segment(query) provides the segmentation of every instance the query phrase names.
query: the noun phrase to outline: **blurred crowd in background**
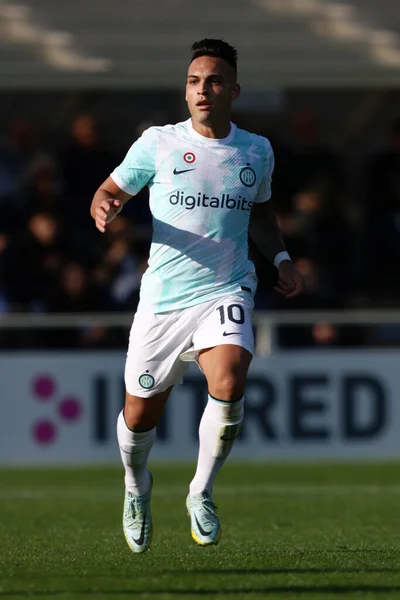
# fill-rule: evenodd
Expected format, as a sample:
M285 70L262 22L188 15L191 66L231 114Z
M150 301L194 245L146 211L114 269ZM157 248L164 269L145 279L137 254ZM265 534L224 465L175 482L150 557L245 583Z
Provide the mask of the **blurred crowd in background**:
M101 125L92 114L84 112L72 119L69 134L53 147L44 147L36 126L24 117L14 117L0 137L0 313L85 313L115 311L135 312L141 277L146 267L151 234L151 222L147 188L129 202L104 236L96 230L89 209L94 192L123 158L128 147L112 150L102 140ZM299 109L291 117L290 137L280 139L275 132L271 140L275 153L276 164L273 182L273 203L289 252L305 278L305 293L290 303L274 293L260 257L254 257L260 282L255 309L315 309L360 308L396 306L400 295L399 259L400 255L400 119L392 124L385 146L366 153L356 174L344 157L321 138L315 114L308 109ZM96 327L77 330L8 333L0 330L1 347L69 347L102 348L119 347L126 343L127 332ZM280 327L280 345L287 347L363 343L367 341L365 332L324 324L316 327ZM390 343L392 334L383 328L374 330L375 339ZM137 137L151 123L143 123L136 130ZM259 125L255 133L270 134Z

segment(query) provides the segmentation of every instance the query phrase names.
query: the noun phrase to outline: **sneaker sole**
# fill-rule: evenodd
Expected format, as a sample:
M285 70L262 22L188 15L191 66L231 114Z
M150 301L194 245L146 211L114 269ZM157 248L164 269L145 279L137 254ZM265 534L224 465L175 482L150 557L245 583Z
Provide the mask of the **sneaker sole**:
M191 529L191 534L192 538L198 545L203 546L207 546L218 545L220 539L222 534L221 529L220 529L218 534L215 540L211 542L205 542L200 540L197 536L193 529Z

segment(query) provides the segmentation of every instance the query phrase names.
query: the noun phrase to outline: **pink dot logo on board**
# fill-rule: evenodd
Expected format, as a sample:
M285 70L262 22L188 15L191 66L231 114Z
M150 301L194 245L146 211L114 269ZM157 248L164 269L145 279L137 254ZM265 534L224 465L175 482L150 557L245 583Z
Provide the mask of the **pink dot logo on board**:
M32 437L36 443L43 446L50 445L56 442L60 433L60 426L75 424L82 417L83 411L83 402L79 396L72 394L68 394L59 396L57 394L59 387L55 378L50 374L40 374L34 376L30 384L32 395L34 400L39 402L48 404L54 408L52 417L43 417L36 420L33 424L31 430Z
M42 402L45 402L49 401L55 392L55 382L50 375L41 375L33 379L32 384L32 389L33 393L37 399Z
M56 439L58 435L58 429L56 425L51 421L46 419L42 419L34 423L32 430L32 434L36 442L41 445L45 445L52 444Z
M82 411L82 407L79 398L72 396L68 396L63 399L58 406L58 411L60 416L64 421L68 421L72 422L78 420L80 416Z

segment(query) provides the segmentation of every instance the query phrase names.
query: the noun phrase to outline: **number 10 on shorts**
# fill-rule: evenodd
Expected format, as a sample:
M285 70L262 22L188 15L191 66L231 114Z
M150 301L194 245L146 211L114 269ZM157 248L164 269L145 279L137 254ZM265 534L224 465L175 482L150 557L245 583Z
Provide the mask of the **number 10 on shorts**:
M215 310L219 311L221 325L225 325L226 319L233 323L238 324L245 324L245 312L242 306L238 304L230 304L227 308L222 305Z

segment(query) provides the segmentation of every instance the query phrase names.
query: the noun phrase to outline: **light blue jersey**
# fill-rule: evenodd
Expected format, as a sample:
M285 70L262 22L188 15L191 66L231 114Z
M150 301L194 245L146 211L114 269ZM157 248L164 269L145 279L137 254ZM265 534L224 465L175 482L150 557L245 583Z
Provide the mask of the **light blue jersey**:
M255 293L257 280L253 263L248 258L248 226L252 203L267 201L271 195L270 183L274 164L273 152L268 139L239 129L232 123L230 135L223 139L206 138L195 131L190 120L174 125L149 128L131 147L121 165L114 170L111 176L115 183L127 193L135 195L147 184L150 190L150 207L153 218L153 234L148 267L142 279L138 311L145 310L158 313L187 307L234 293L244 294Z

